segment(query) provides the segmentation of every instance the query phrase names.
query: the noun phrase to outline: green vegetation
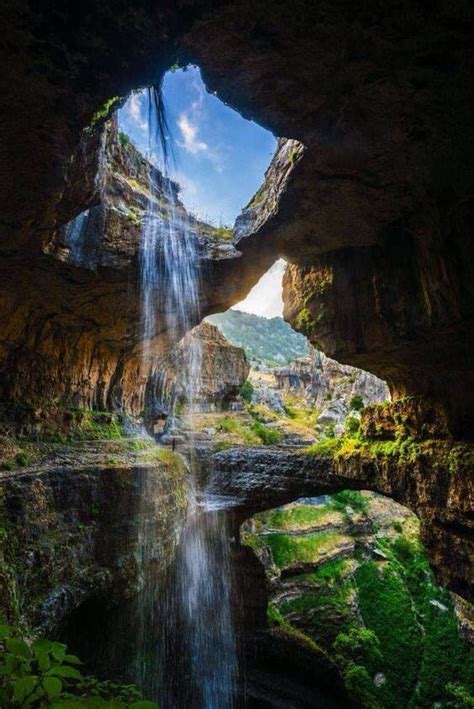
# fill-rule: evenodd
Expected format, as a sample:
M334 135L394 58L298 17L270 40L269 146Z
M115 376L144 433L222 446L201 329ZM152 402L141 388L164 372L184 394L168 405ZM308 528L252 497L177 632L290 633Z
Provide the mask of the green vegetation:
M92 677L84 677L78 668L82 662L75 656L67 653L67 646L41 638L30 643L26 640L12 626L0 625L0 642L3 648L0 658L0 705L4 707L18 708L45 709L49 707L60 709L66 709L70 707L87 707L91 709L103 707L146 709L157 709L157 703L142 700L141 694L136 687L112 682L100 682Z
M254 388L251 382L247 379L242 386L240 390L240 394L245 402L250 403L252 399Z
M474 650L460 638L450 594L437 586L421 543L415 518L400 516L391 520L379 511L380 500L373 514L382 514L382 528L388 536L368 536L377 553L371 555L368 547L356 548L351 558L337 559L322 564L309 573L297 574L297 567L289 577L291 569L307 562L314 563L337 546L344 537L340 531L307 532L305 528L332 513L343 514L348 506L371 519L373 498L356 491L344 491L320 506L296 504L258 514L243 536L244 543L250 544L262 560L267 559L270 550L275 567L268 565L269 579L274 578L276 568L286 572L275 587L275 595L268 607L269 624L287 630L293 628L321 646L333 657L341 669L349 694L359 706L375 709L430 709L434 706L474 709ZM359 532L353 534L357 546Z
M123 103L124 97L115 96L109 99L97 110L93 116L90 127L92 129L104 121L108 119L113 112Z
M348 506L356 512L363 514L367 514L370 504L368 499L361 492L352 490L344 490L332 496L332 505L335 510L345 513Z
M304 336L295 332L288 323L279 317L269 319L255 315L229 309L227 312L211 316L207 320L217 326L228 340L234 345L244 348L250 361L255 364L264 364L268 366L282 366L298 357L305 356L308 352L308 343Z
M30 462L30 458L29 454L25 451L20 451L15 457L15 461L18 466L23 467L27 466Z
M112 439L121 439L124 435L123 427L117 416L108 412L92 411L86 410L78 411L78 423L77 427L72 428L71 432L66 436L66 440L89 440Z
M120 130L119 135L119 139L122 146L122 147L126 149L131 143L129 136L124 132Z
M434 453L433 442L429 441L418 442L409 437L392 440L370 440L357 436L345 436L337 438L329 435L305 449L305 453L316 458L331 458L335 460L349 459L355 455L365 459L374 461L385 458L396 457L402 462L416 462L416 460Z
M379 640L383 659L384 671L387 681L379 690L383 706L397 708L408 704L416 684L420 666L420 649L422 637L408 590L399 574L389 566L381 569L376 562L369 562L361 566L356 573L356 581L359 594L359 605L366 626L373 631Z
M281 442L283 435L280 431L274 429L270 429L259 421L255 421L251 426L251 430L260 440L262 444L267 445L276 445Z
M296 563L305 562L313 562L317 561L319 555L334 546L335 542L339 540L342 535L333 532L325 533L316 533L306 534L302 536L294 536L277 532L279 533L271 533L265 536L265 542L271 550L274 563L277 567L282 568Z
M277 508L260 514L259 518L266 527L273 529L293 529L304 528L316 524L327 515L329 511L328 506L324 505L313 506L300 504L291 507Z
M269 428L257 420L248 422L236 417L228 415L220 419L218 424L221 431L227 433L232 434L240 438L243 443L250 445L276 445L281 441L282 435L280 431Z
M350 409L356 411L361 411L364 407L365 406L363 398L360 394L357 394L352 397L350 401Z
M348 436L353 436L357 434L360 428L360 422L358 418L352 416L348 416L345 420L344 424L345 432Z
M266 186L262 185L252 198L250 202L248 203L247 208L254 208L260 204L263 200L265 193L265 187Z

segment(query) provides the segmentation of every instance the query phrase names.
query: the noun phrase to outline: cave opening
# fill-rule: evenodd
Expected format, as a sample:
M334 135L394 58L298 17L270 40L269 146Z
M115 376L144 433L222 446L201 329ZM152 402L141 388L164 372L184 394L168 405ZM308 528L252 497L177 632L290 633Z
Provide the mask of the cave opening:
M125 673L105 672L150 688L150 698L163 696L162 686L146 684L141 673L151 668L154 683L170 667L174 693L183 666L188 706L199 695L204 705L232 705L232 693L245 706L344 706L348 696L370 707L380 694L389 708L418 699L430 706L471 704L472 675L465 670L449 599L435 587L426 560L404 522L371 521L359 494L346 491L370 486L418 511L427 552L441 582L467 598L472 597L472 451L451 436L472 436L469 236L472 182L466 161L469 143L464 51L472 45L462 7L400 15L398 7L380 17L326 7L271 9L238 2L224 5L195 26L194 4L185 31L172 11L158 25L172 28L161 54L171 56L168 40L186 31L186 56L201 57L211 83L246 113L305 142L280 139L268 175L238 202L216 204L192 171L173 174L181 182L182 210L172 184L153 172L149 146L137 151L126 121L147 122L140 92L108 123L101 114L79 141L79 132L98 101L151 79L143 57L157 38L144 12L137 21L121 12L59 14L51 23L47 14L26 13L3 48L12 53L6 80L19 81L14 101L6 101L8 168L22 188L4 190L6 242L2 308L7 333L2 343L2 494L8 523L0 525L0 541L8 540L0 580L7 585L7 613L27 642L69 613L63 635L94 672L94 651L114 649L127 664ZM244 343L225 343L213 329L196 336L192 329L208 312L243 322L247 307L264 306L257 315L273 314L270 297L249 292L280 253L287 258L287 319L340 360L379 373L402 398L389 404L384 383L311 350L292 352L283 334L273 351L271 332L254 324ZM177 99L186 99L172 120L177 148L213 173L213 197L225 182L216 125L212 136L201 131L202 86L187 92L177 82L198 77L193 67L165 75ZM330 508L337 537L360 537L347 547L356 565L352 579L361 617L350 613L343 557L309 570L307 552L332 552L321 541L300 539L302 526L319 522L306 508ZM147 281L145 263L154 265L155 236L144 259L144 226L187 212L185 229L166 228L184 247ZM341 631L327 643L335 663L307 660L315 639L324 645L324 617ZM267 643L240 649L240 625L266 632ZM164 664L155 673L156 647L167 636L177 640ZM145 424L154 437L124 435L123 417ZM187 300L167 297L177 273L177 293L183 290L182 276L206 288L190 288ZM255 499L273 518L253 516L242 528L243 545L237 543L239 523L254 513ZM181 608L171 610L165 601L167 584L181 595ZM237 582L222 572L229 553L237 566ZM309 482L325 498L300 500ZM196 637L202 641L197 671L190 658ZM230 183L242 175L250 185L248 164L239 163ZM232 527L215 523L213 501ZM288 510L277 507L289 499L298 501ZM325 688L307 686L315 676ZM176 659L185 645L185 664ZM438 56L448 57L441 73ZM271 602L263 595L273 583Z

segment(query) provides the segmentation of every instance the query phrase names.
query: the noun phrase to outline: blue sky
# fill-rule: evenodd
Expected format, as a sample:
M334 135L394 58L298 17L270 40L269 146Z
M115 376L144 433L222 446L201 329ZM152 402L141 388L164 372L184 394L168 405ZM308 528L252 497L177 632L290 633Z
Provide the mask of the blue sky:
M214 95L207 92L197 66L166 73L163 85L163 93L173 151L176 157L175 178L181 185L181 198L187 208L200 218L217 225L224 224L232 226L236 217L260 186L276 146L276 141L273 135L253 122L245 120L235 111L224 104ZM138 92L131 95L119 113L119 125L141 152L147 153L148 141L146 101L143 93Z

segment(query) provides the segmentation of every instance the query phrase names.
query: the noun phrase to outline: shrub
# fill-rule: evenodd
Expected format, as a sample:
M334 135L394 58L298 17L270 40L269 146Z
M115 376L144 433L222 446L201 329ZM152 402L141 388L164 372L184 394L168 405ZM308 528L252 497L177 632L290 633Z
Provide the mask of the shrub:
M347 507L351 507L356 512L363 514L367 514L369 507L369 501L361 492L352 490L344 490L332 496L332 505L335 510L345 513Z
M363 398L360 394L357 394L352 397L350 401L350 409L356 411L361 411L364 407L365 406Z
M119 139L122 146L122 147L127 148L130 144L131 142L129 137L125 132L121 131L119 133Z
M251 403L253 394L254 388L251 382L247 379L243 384L240 390L240 394L244 400L248 403Z
M45 639L39 639L30 644L10 626L0 624L0 641L4 647L0 661L0 706L13 708L28 707L40 709L48 707L111 707L133 707L137 709L158 709L154 702L143 701L140 692L133 686L127 686L112 682L100 682L92 677L83 677L78 667L82 662L75 656L67 653L67 647L63 644Z
M345 431L348 435L352 435L357 434L360 428L360 422L358 418L352 416L348 416L345 421Z
M257 421L252 425L251 429L258 437L264 445L275 445L279 443L283 437L281 432L267 427L261 423Z
M15 457L15 461L18 466L23 467L27 466L29 463L30 459L28 453L25 451L20 451Z

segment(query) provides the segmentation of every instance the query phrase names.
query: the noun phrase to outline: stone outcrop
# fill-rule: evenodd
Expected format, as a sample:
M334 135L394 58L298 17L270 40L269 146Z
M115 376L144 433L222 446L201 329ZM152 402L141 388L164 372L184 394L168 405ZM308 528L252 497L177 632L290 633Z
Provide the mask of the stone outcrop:
M333 455L323 450L312 453L264 449L232 450L215 454L212 459L213 470L209 484L209 491L234 497L242 520L258 511L272 508L303 497L331 494L344 489L367 489L387 495L415 512L421 520L421 536L440 583L464 597L472 600L474 596L473 560L474 554L472 515L474 492L472 481L472 450L467 446L457 446L442 440L431 440L409 446L383 450L368 442L355 449Z
M7 474L0 478L0 525L2 529L0 556L0 609L10 622L23 624L31 630L38 628L47 633L56 632L61 623L74 611L92 599L103 598L105 604L112 607L137 594L149 569L161 576L170 562L176 543L176 533L185 515L187 500L184 470L160 462L116 465L113 455L111 465L103 454L95 464L78 468L72 454L70 460L47 465L44 461L41 470Z
M216 327L207 322L203 322L188 333L180 341L164 358L159 360L150 389L150 410L156 409L155 414L169 414L174 402L182 407L189 403L201 411L212 411L226 409L238 399L240 390L250 371L250 367L243 349L230 344Z

